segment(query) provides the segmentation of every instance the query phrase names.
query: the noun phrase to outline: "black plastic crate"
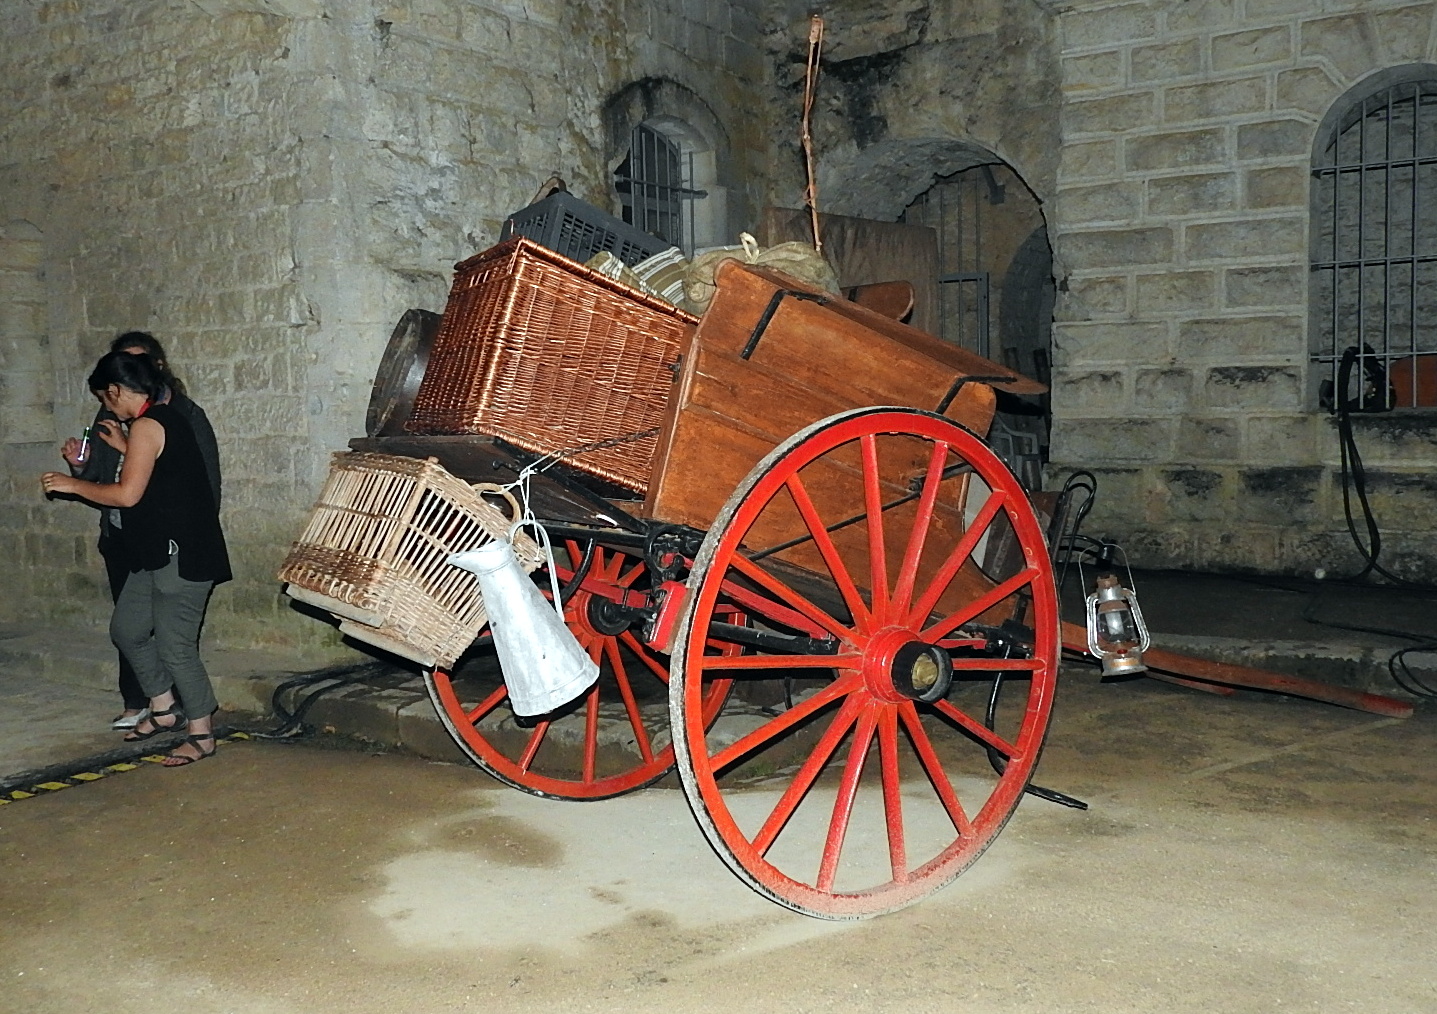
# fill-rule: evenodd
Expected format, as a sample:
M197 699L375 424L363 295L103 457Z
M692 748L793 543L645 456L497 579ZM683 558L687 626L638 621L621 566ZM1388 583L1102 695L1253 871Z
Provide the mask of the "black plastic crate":
M502 240L519 234L582 264L601 251L611 252L630 266L670 248L672 244L642 231L565 191L559 191L511 215L504 223Z

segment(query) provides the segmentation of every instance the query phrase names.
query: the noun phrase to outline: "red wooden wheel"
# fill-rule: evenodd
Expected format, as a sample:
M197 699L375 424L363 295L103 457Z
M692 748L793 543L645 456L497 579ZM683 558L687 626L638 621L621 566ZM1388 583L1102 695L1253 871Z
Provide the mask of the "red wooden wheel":
M779 904L824 919L860 919L909 904L949 883L978 858L1013 813L1036 765L1048 724L1060 650L1056 594L1044 536L1020 483L976 436L951 420L913 409L869 408L839 414L800 432L763 460L729 499L694 562L672 667L670 699L678 768L688 799L709 842L742 880ZM715 656L702 649L726 611L739 607L774 639L744 655ZM717 722L708 713L706 687L717 678L733 678L735 686ZM1005 621L1019 649L997 650ZM996 677L1006 689L987 722Z
M436 669L426 676L432 700L451 735L476 764L503 782L537 795L576 800L600 800L636 790L662 777L673 765L666 705L669 659L643 643L641 632L614 605L643 605L650 575L642 557L597 545L582 582L566 603L565 622L600 668L599 680L587 693L558 711L535 719L518 719L512 712L496 660L481 657L453 673ZM571 580L585 553L577 543L569 542L555 557L569 560L557 566L561 584ZM727 681L714 681L702 706L713 717L727 688ZM547 591L547 578L535 575Z

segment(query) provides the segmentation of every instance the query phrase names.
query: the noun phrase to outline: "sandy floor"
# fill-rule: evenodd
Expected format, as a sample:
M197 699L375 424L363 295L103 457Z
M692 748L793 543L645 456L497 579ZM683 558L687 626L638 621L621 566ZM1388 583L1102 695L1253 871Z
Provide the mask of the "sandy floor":
M184 770L142 769L0 808L0 1011L45 1014L171 1010L257 1014L423 1011L662 1011L1269 1012L1277 1010L1429 1013L1437 1009L1437 764L1437 715L1429 708L1405 723L1288 699L1217 699L1151 684L1100 685L1083 670L1066 677L1039 782L1088 799L1086 814L1029 798L991 850L954 885L908 910L860 924L823 923L781 910L745 888L708 849L678 791L661 788L594 805L547 801L499 786L472 768L293 746L227 743L218 759Z

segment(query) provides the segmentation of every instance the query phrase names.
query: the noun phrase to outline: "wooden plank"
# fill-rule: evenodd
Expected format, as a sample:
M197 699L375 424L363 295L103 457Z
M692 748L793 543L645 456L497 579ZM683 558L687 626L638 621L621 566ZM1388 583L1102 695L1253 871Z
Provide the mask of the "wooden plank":
M1374 694L1280 673L1190 656L1150 647L1142 656L1150 670L1157 670L1215 684L1288 694L1393 718L1404 719L1413 715L1413 703L1382 695ZM1064 648L1088 655L1086 628L1066 621L1061 624ZM1160 673L1149 671L1143 675L1163 679Z

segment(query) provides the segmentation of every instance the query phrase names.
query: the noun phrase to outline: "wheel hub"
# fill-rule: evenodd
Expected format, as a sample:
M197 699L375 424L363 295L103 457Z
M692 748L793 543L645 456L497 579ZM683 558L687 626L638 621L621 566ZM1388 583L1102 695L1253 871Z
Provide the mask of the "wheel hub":
M616 636L628 630L633 622L633 611L617 602L598 594L590 594L584 611L589 625L598 633L605 636Z
M864 677L870 691L875 697L888 703L900 703L911 700L929 703L941 699L948 691L952 677L952 659L943 647L917 639L911 629L901 628L881 632L872 638L865 653Z
M941 646L911 639L896 651L891 667L890 676L895 690L904 697L928 703L941 699L948 691L952 676L952 663L948 652Z

